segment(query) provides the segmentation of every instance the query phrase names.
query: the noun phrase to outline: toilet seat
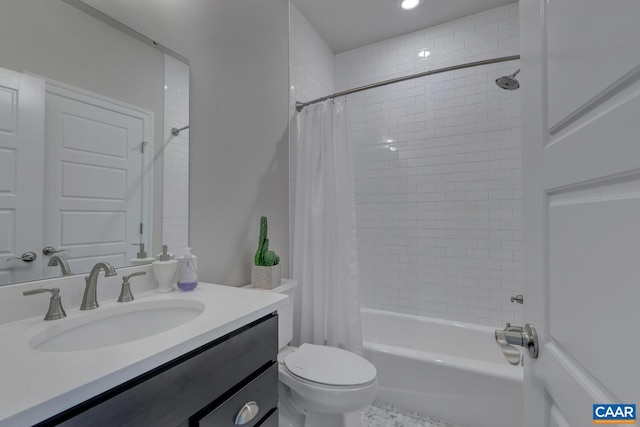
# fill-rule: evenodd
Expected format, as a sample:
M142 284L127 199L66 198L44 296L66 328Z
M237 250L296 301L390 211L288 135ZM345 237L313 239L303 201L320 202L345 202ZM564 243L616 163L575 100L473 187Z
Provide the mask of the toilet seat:
M284 364L286 368L292 375L308 382L330 386L347 387L366 385L376 380L377 371L373 364L362 357L348 351L332 347L304 343L297 350L284 358Z

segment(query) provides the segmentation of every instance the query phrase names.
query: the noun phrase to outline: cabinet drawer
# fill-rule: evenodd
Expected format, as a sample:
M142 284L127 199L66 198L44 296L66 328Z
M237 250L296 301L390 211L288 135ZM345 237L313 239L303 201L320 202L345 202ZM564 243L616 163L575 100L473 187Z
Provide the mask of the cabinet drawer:
M256 402L258 411L254 418L242 425L246 427L251 427L258 424L273 408L276 408L278 399L278 364L273 364L270 368L241 389L220 405L204 416L199 420L197 425L201 427L223 427L236 425L234 421L236 417L245 404L249 402Z

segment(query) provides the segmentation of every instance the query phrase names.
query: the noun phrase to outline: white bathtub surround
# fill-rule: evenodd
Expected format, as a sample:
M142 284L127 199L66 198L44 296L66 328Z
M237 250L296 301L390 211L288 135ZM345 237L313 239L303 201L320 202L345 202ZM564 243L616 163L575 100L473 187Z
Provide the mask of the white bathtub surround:
M509 321L522 322L522 306L510 303L509 298L522 292L521 239L520 91L500 90L493 81L498 77L511 74L520 66L519 60L442 74L350 95L351 134L354 145L361 299L365 307L476 323L498 327ZM367 46L334 55L297 9L290 4L290 111L293 115L295 101L306 101L358 86L440 67L519 53L519 5L515 3ZM290 133L290 188L295 186L295 132ZM295 195L290 193L290 205L293 210ZM427 49L430 56L418 55Z
M418 414L408 411L401 410L391 405L385 404L378 406L372 405L362 412L361 421L363 427L461 427L430 417Z
M351 135L354 147L360 278L363 305L372 308L503 327L506 321L522 321L522 305L510 303L509 297L521 293L521 165L520 98L523 89L509 91L498 88L494 79L514 72L520 67L519 60L439 74L349 95ZM387 79L447 66L519 53L519 7L516 3L336 55L336 91L343 90ZM518 74L521 84L526 84L526 75ZM418 55L424 50L431 52L428 57Z
M307 107L297 116L297 147L296 195L293 258L293 278L301 285L297 294L294 314L295 318L294 341L334 346L358 353L362 352L357 262L357 249L353 184L353 165L348 131L346 106L338 101L330 100Z
M523 383L523 367L509 365L495 342L493 328L465 323L366 309L362 310L362 322L365 357L377 367L380 388L376 404L391 404L401 409L431 416L467 427L510 427L522 425Z

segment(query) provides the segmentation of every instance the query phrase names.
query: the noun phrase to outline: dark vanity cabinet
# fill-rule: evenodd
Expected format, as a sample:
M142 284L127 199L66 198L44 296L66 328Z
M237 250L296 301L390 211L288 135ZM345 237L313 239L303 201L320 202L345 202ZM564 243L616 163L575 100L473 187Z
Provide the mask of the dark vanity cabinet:
M41 423L37 426L72 426L139 427L143 426L164 427L196 427L222 427L240 425L248 427L278 427L277 315L272 314L254 322L108 391L92 398ZM243 424L236 424L236 418L246 404L251 408L244 410L245 420L252 418Z

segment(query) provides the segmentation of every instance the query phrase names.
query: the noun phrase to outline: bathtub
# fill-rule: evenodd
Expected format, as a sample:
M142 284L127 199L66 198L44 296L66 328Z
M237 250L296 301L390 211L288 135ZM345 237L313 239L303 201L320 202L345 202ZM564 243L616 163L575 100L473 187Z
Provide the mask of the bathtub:
M464 323L362 308L362 328L364 343L364 356L376 366L378 372L379 392L376 402L380 404L390 404L402 409L433 417L465 427L518 427L522 425L523 389L523 371L521 366L512 366L506 361L494 339L494 328Z

